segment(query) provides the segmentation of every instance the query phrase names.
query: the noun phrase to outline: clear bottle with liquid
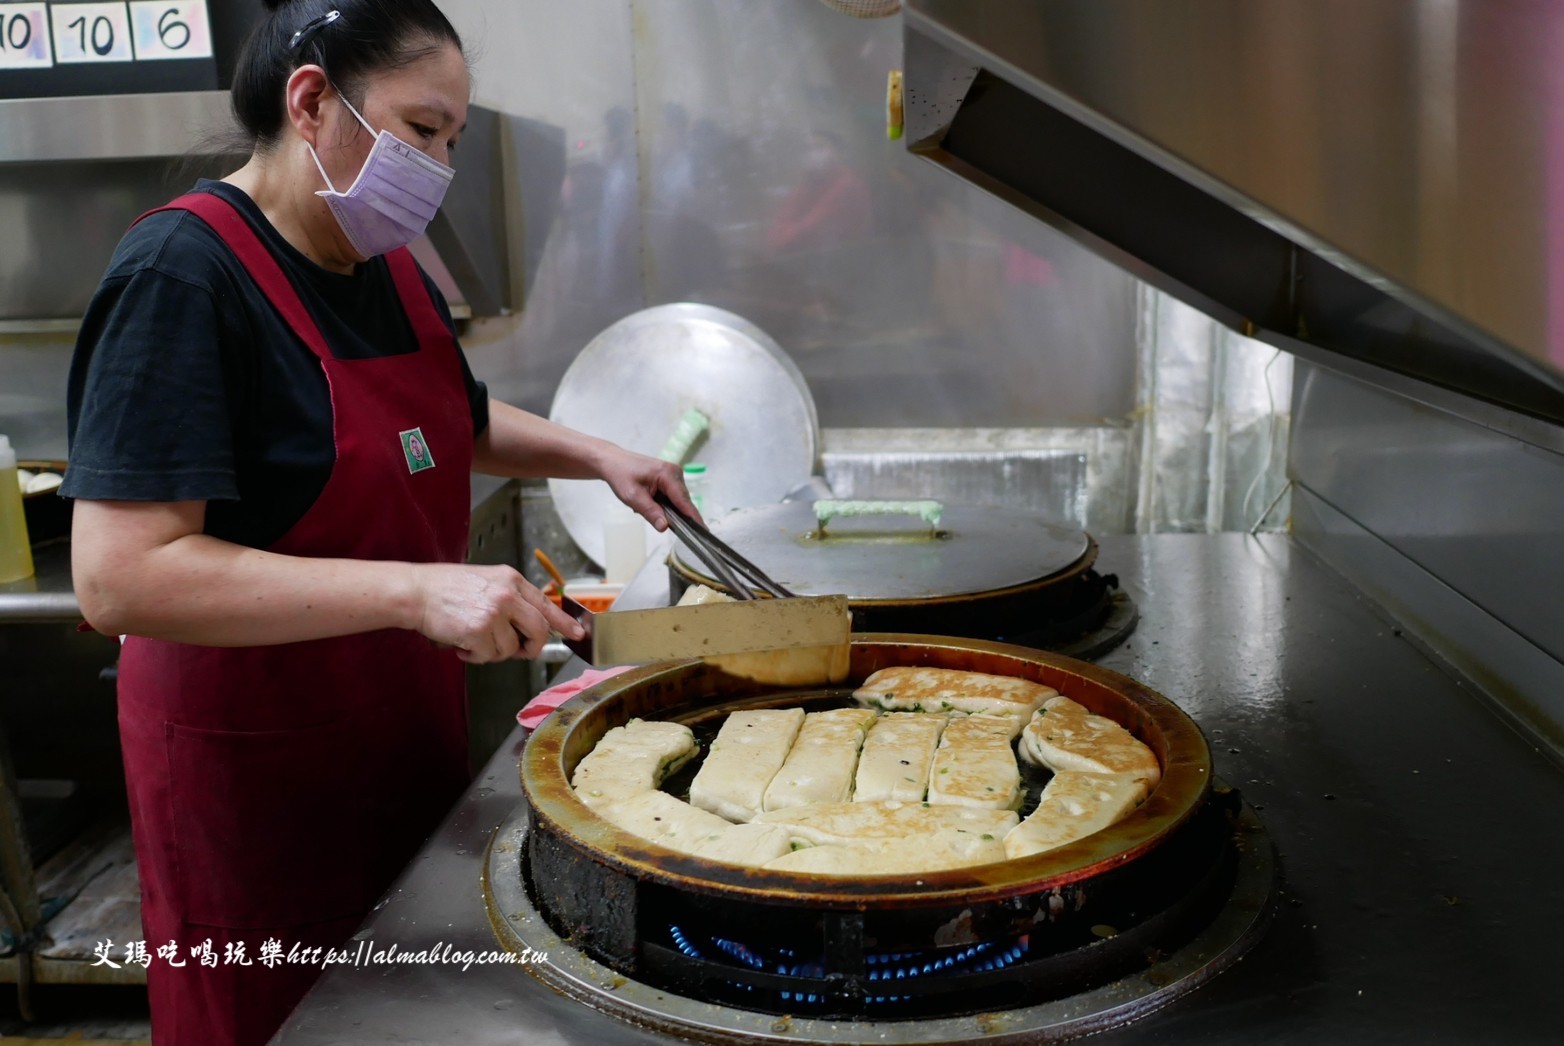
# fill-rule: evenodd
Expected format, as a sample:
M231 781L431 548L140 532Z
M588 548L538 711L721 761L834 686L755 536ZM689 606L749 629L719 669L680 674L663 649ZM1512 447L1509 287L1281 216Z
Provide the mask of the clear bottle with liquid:
M18 479L17 456L7 436L0 435L0 584L33 576L34 568L22 504L22 496Z

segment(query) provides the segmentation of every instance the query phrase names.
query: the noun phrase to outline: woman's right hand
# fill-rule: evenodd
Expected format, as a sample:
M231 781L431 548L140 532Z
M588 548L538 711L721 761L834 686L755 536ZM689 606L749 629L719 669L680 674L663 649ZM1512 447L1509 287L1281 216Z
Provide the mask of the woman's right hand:
M422 564L414 566L420 612L419 632L436 643L457 648L461 659L470 663L485 663L516 658L531 659L538 657L551 632L557 631L571 640L585 637L583 628L512 567L504 565Z

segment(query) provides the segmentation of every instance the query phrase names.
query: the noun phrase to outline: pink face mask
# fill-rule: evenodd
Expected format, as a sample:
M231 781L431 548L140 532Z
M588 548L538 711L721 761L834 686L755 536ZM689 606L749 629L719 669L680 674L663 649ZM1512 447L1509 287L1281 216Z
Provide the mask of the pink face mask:
M366 259L403 247L422 234L440 207L455 171L382 129L352 186L345 192L337 192L312 146L306 145L329 189L315 193L326 201L351 245ZM338 94L346 107L372 135L375 131L339 90Z

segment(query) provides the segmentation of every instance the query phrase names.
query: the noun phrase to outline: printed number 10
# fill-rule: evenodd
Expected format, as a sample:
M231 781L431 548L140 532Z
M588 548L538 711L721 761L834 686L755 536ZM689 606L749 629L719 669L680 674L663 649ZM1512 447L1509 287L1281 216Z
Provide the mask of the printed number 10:
M106 56L114 49L114 25L107 17L98 16L92 19L91 30L91 40L92 50L99 56ZM83 53L87 52L88 42L87 18L80 17L67 23L67 28L79 29L80 48ZM100 43L100 29L103 30L103 39Z
M0 51L9 48L16 51L26 51L32 41L33 27L30 17L23 14L15 14L8 17L0 13Z

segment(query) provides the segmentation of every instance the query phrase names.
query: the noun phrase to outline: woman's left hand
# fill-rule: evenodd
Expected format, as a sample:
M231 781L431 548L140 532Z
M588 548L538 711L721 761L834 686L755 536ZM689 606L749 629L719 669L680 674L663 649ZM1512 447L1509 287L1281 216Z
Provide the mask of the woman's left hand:
M551 476L574 479L599 478L607 482L615 495L660 531L668 529L666 514L653 498L660 493L688 515L701 520L685 486L681 466L627 450L605 440L580 433L491 398L489 427L475 440L474 471L503 476Z
M677 507L696 520L702 520L687 491L681 466L614 446L607 454L601 465L601 478L606 481L619 499L646 519L660 532L668 528L666 513L653 498L658 493L662 493Z

